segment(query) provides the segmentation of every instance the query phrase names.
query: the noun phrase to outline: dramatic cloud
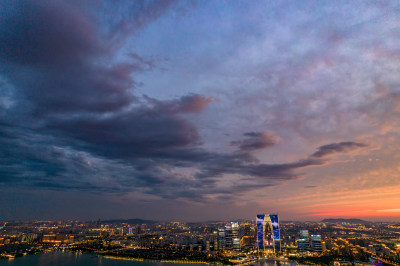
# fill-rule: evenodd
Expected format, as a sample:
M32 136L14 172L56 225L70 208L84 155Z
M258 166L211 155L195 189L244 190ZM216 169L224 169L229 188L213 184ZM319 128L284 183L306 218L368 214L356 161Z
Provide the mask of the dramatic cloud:
M320 158L328 156L339 153L345 153L361 148L365 147L368 145L362 143L352 142L342 142L338 143L334 143L326 145L320 146L317 151L313 154L312 153L312 157L315 157Z
M97 54L98 55L106 51L101 45L94 26L87 16L79 10L78 6L69 5L61 2L62 1L48 3L31 1L14 1L4 7L1 18L0 27L1 58L7 62L30 66L51 65L55 67L65 64L77 64L82 63L82 59L86 59Z
M16 1L1 19L0 26L1 35L0 45L3 73L6 78L29 104L26 108L31 108L35 114L40 116L57 113L81 111L100 112L117 110L127 105L132 101L133 97L129 90L132 86L133 81L129 76L135 69L128 63L115 63L109 59L107 64L101 64L102 58L108 58L107 49L93 24L79 8L59 2L54 2L46 5L40 2L22 2Z
M168 156L168 150L187 147L192 147L201 143L196 127L188 121L177 116L178 109L170 109L169 102L165 103L156 103L149 106L142 105L136 108L133 108L128 111L115 114L104 117L83 116L75 118L49 120L49 128L58 130L62 134L84 141L86 143L91 144L94 150L103 156L111 156L115 158L134 157ZM184 104L185 108L190 108L185 96L179 101L174 101L174 107L177 108ZM195 106L198 102L192 102Z
M145 100L152 105L152 107L163 113L168 113L172 114L181 113L197 113L205 109L212 101L211 97L206 97L202 95L194 94L184 96L179 99L167 101L159 101L155 99L145 96Z
M249 137L245 140L241 141L234 141L230 143L233 145L237 145L241 151L250 151L262 149L271 146L275 145L279 140L279 138L273 135L269 132L268 131L266 132L261 132L263 133L255 132L249 132L244 134L244 136Z

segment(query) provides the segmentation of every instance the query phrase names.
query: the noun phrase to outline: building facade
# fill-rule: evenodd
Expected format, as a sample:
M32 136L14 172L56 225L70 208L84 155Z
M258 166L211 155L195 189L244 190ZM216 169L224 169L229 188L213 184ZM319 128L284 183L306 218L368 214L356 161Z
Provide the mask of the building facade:
M258 214L256 218L257 230L257 243L258 251L265 254L268 251L277 252L281 252L280 237L280 233L278 215L276 214Z

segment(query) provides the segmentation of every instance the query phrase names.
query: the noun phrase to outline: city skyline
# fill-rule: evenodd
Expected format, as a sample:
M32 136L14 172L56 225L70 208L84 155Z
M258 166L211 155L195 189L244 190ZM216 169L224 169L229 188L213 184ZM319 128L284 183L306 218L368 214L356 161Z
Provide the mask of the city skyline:
M328 265L333 264L348 265L352 263L362 265L381 265L385 263L396 266L400 260L400 246L398 236L399 222L374 223L348 219L344 221L332 219L322 222L279 222L276 214L257 214L257 226L248 222L209 222L201 223L134 221L123 221L119 220L109 221L22 221L4 222L0 228L0 259L8 259L7 263L19 265L21 261L39 261L41 265L46 260L51 259L51 264L71 263L71 256L75 264L83 254L94 254L95 261L87 261L83 265L101 265L103 259L128 260L139 262L179 262L187 265L191 263L218 263L226 265L238 265L261 262L279 262L286 265L296 265L300 262L304 264Z
M87 220L122 218L191 221L252 219L255 213L278 213L281 220L319 221L325 218L357 218L373 221L399 221L400 217L400 133L400 34L400 4L396 1L367 2L363 1L259 1L211 2L191 1L110 1L83 3L79 1L53 1L49 3L25 0L0 2L0 203L0 220L70 219Z

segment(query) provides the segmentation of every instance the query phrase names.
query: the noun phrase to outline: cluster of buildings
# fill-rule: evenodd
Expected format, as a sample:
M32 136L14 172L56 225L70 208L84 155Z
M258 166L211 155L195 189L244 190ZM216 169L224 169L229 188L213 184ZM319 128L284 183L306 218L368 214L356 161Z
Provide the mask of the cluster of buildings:
M322 252L326 249L325 244L326 243L322 241L322 239L321 235L310 235L308 230L300 230L299 233L299 237L297 240L297 250L299 253L310 252Z
M9 222L0 227L0 252L12 252L12 248L20 250L34 246L38 247L61 246L67 248L86 249L100 252L117 249L131 250L135 249L135 257L141 249L146 251L147 256L152 257L152 250L156 250L158 255L170 258L172 253L199 258L207 258L242 257L253 258L282 256L315 257L326 255L340 257L352 258L356 260L365 261L372 257L386 259L390 261L400 261L400 224L392 223L367 223L317 222L301 222L279 221L278 214L258 214L253 221L241 221L194 223L172 222L132 222L128 221L92 222L62 221Z

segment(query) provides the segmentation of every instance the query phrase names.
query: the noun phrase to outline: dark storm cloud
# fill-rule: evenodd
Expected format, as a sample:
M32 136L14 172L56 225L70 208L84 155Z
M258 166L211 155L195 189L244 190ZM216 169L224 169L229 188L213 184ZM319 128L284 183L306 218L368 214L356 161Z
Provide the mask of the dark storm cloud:
M0 54L1 58L7 62L17 63L23 65L58 65L68 63L79 63L82 59L104 51L100 44L96 31L92 24L82 12L72 5L63 4L61 1L46 2L38 1L8 1L9 5L6 5L3 10L0 22L0 41L1 45Z
M0 157L2 176L1 174L0 182L20 183L29 180L30 183L37 181L36 177L41 176L56 176L64 170L57 160L57 156L53 154L55 164L49 162L47 157L43 155L46 153L46 146L47 142L42 140L38 137L26 132L26 130L16 127L6 126L8 127L0 126L0 131L4 134L0 140ZM9 174L5 174L6 171Z
M103 160L96 158L85 152L76 150L70 147L75 144L71 139L66 142L59 138L55 138L50 135L42 134L32 130L15 126L4 127L0 126L0 131L5 132L13 137L1 137L0 142L0 183L5 183L17 186L46 188L54 190L72 190L98 192L113 192L117 190L122 193L125 188L117 186L110 180L103 182L102 179L105 175L110 178L116 178L120 175L124 175L131 172L127 167L111 160Z
M5 3L0 20L0 57L2 61L0 68L8 81L13 84L22 95L30 104L26 107L33 109L35 114L41 116L49 113L80 112L111 112L119 110L131 104L136 99L132 91L137 86L132 77L133 73L152 69L154 62L132 52L121 61L116 60L118 50L114 49L112 41L104 32L106 30L101 23L104 19L101 15L108 4L97 4L95 11L91 11L82 4L57 1L46 3L39 1L17 1ZM107 12L112 16L107 18L112 25L120 25L112 32L126 38L128 33L127 28L131 31L144 26L157 18L171 5L171 1L166 1L159 5L152 1L145 1L138 4L130 4L124 7L125 16L114 12ZM126 14L131 14L132 20Z
M262 149L275 145L279 140L279 138L275 136L271 133L267 131L268 132L249 132L244 134L247 138L247 139L240 141L234 141L230 143L233 145L238 146L241 151L250 151Z
M238 156L222 156L213 161L210 161L205 164L202 172L197 175L200 178L207 178L219 176L226 174L235 174L243 177L243 183L235 184L236 187L244 189L249 186L245 179L256 182L256 186L261 187L275 185L279 182L286 180L290 180L298 178L299 174L294 171L303 168L322 165L327 162L317 159L306 159L291 163L277 164L265 164L254 162L250 162L248 158L243 159L242 155Z
M339 143L334 143L326 145L320 146L317 150L317 151L310 156L314 157L319 158L339 153L344 153L352 151L361 148L365 147L368 145L362 143L352 142L341 142Z
M105 65L93 62L101 59L108 49L103 44L93 23L77 7L56 2L45 4L41 2L16 1L1 18L0 27L0 54L3 64L2 71L6 78L29 103L28 107L33 109L36 114L41 115L54 112L95 111L100 112L116 110L128 104L132 98L128 90L133 81L129 77L129 71L121 71L124 65L116 63Z
M0 55L3 59L25 65L30 64L34 65L47 64L57 65L69 63L78 63L90 57L113 53L113 39L117 39L121 42L133 32L156 20L168 10L176 1L142 1L138 2L124 1L106 1L89 6L86 3L57 1L27 1L4 1L1 6L0 35L1 46ZM135 53L131 53L133 57L142 58Z
M2 3L0 22L0 69L2 76L1 91L2 100L6 100L11 104L2 104L1 129L1 150L2 180L55 188L88 188L101 191L101 187L90 185L75 178L79 176L97 176L83 160L80 155L92 156L84 152L83 147L94 153L99 152L110 160L101 162L109 167L105 172L110 176L115 177L115 169L119 169L118 175L132 174L132 169L111 160L114 158L123 158L147 146L147 155L149 150L181 146L198 141L197 132L192 125L179 118L174 118L166 108L152 109L138 103L133 93L136 85L132 75L137 72L151 70L154 66L154 61L131 52L123 61L116 60L118 51L113 49L114 43L101 23L103 11L99 9L108 7L108 2L94 6L94 10L90 10L83 4L76 2L7 1ZM172 2L168 1L158 4L152 1L146 1L136 4L119 3L124 10L123 16L118 12L107 12L108 26L119 25L111 33L121 41L129 32L140 28L161 16L168 8ZM199 110L204 107L201 96L190 95L182 103L175 101L175 108ZM121 110L135 103L136 107L127 112ZM53 135L55 128L60 135ZM74 130L69 126L80 126ZM93 138L86 144L87 138ZM108 113L112 118L105 118Z
M206 108L208 104L212 102L212 98L197 94L190 94L182 97L178 99L166 101L160 101L156 99L149 97L145 95L144 97L149 104L156 110L163 113L173 114L182 113L196 113L200 112Z
M302 160L297 162L285 164L259 164L250 154L244 153L233 154L211 153L197 147L192 142L176 144L159 142L158 137L149 135L149 140L155 141L159 145L152 145L138 140L125 142L116 136L118 130L104 125L98 128L94 127L93 135L97 131L103 131L95 136L89 134L87 140L80 136L69 136L68 146L61 146L61 141L32 131L10 127L6 129L2 128L2 132L11 132L18 137L11 139L4 138L1 144L2 155L1 157L3 178L0 182L31 187L39 187L55 190L68 190L89 191L97 193L122 193L132 191L139 191L165 198L186 198L202 200L208 195L230 194L235 195L249 190L276 185L281 181L296 179L299 175L296 170L311 166L316 166L324 163L319 160ZM227 174L233 174L242 176L242 180L227 187L219 187L215 185L221 177ZM135 135L135 130L122 127L121 136L131 134L125 138L141 138L141 134ZM181 167L189 167L196 168L198 173L194 175L175 170ZM72 128L82 129L82 135L85 127L91 128L90 122L86 121ZM64 128L61 135L67 136L69 128ZM84 143L81 147L76 141ZM78 147L87 151L78 151Z
M158 156L168 155L168 150L186 147L192 147L200 143L200 139L196 127L192 124L176 115L175 110L170 110L169 103L160 102L160 104L142 105L127 111L104 117L100 116L92 116L80 117L62 120L58 118L54 120L49 120L49 128L57 130L62 133L90 144L93 150L103 156L132 158ZM182 103L187 107L186 96L180 100L173 101L175 107L179 108Z

